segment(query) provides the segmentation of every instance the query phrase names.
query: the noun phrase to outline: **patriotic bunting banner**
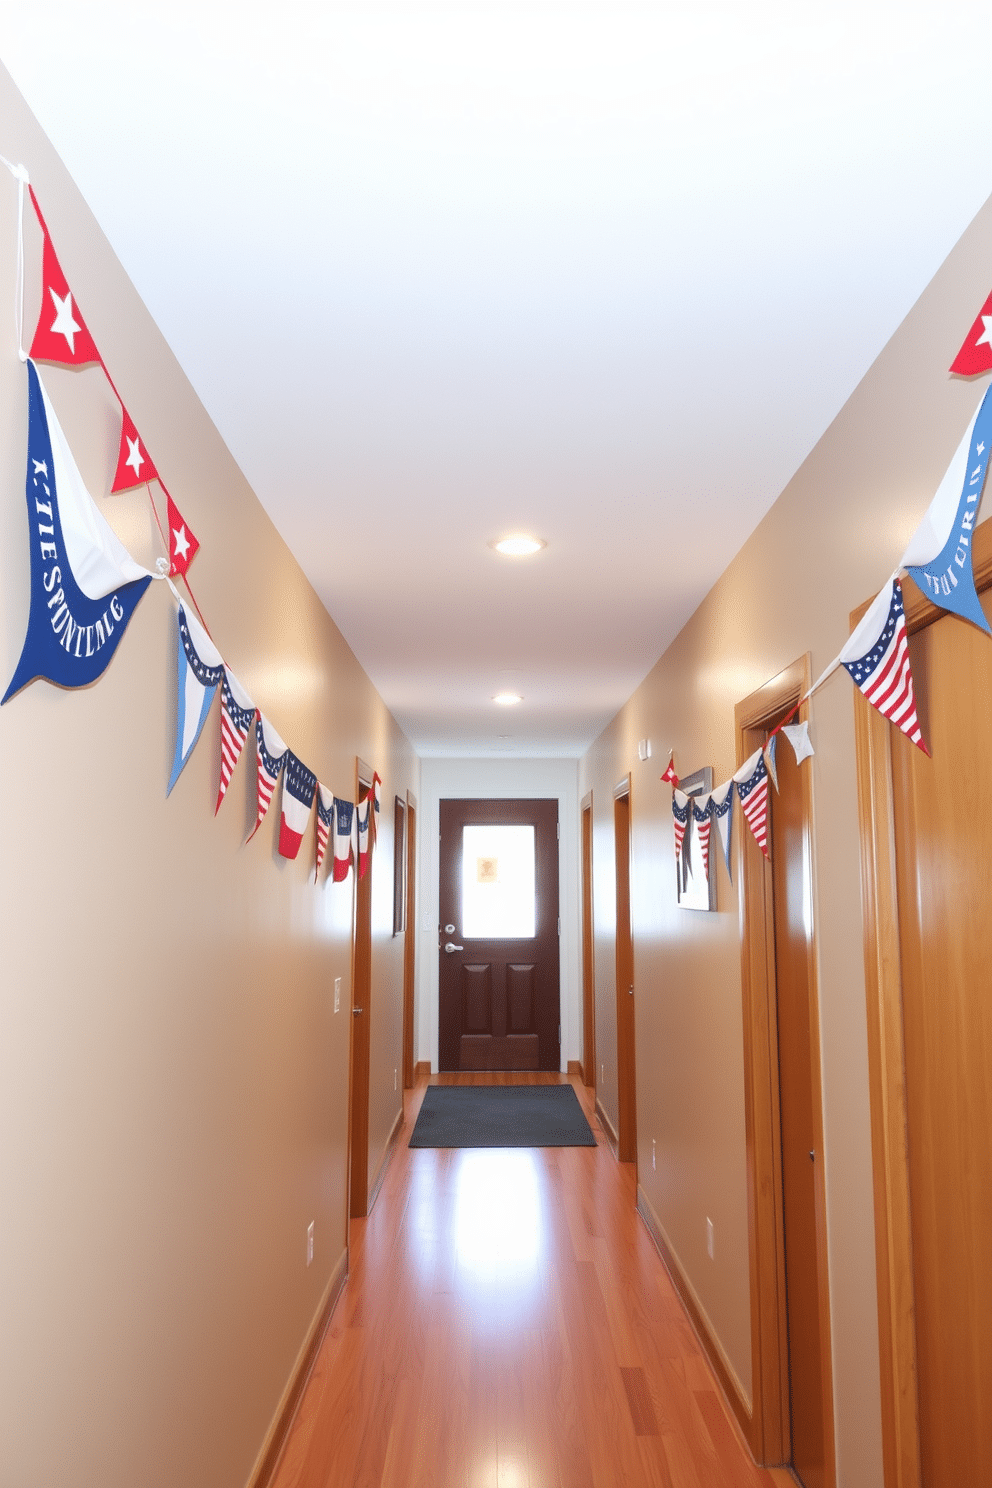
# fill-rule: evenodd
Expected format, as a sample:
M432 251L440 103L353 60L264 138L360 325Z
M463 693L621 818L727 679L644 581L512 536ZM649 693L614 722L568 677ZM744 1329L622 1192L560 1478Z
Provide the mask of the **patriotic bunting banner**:
M167 794L173 789L200 736L216 692L224 676L223 661L218 651L199 623L180 606L178 613L178 633L177 656L178 692L177 730L174 756Z
M937 605L971 621L991 635L992 629L985 617L975 588L972 560L972 543L992 446L992 386L972 419L923 519L901 559L899 566L906 569L924 594Z
M344 880L357 856L355 843L356 815L354 803L334 798L333 840L333 880L338 883Z
M316 799L317 813L315 860L315 881L317 880L325 855L331 831L334 812L334 795L318 782Z
M220 731L221 753L220 776L215 815L225 795L237 763L248 737L255 714L254 704L231 671L225 667L221 685Z
M39 319L30 354L32 358L75 366L102 361L69 288L55 252L49 233L33 190L29 187L31 199L43 232L42 301Z
M974 376L992 369L992 294L989 295L949 370L953 373L964 376Z
M744 815L759 847L766 858L770 857L768 849L768 774L762 749L758 749L733 776Z
M695 831L698 839L703 862L704 875L708 882L709 876L709 847L712 821L711 810L712 793L707 793L696 797L692 797L692 814Z
M715 822L723 853L726 868L732 883L731 855L733 828L733 804L735 796L734 781L731 779L711 792L711 819Z
M381 785L383 781L376 771L373 775L373 780L370 794L373 802L373 813L370 819L370 839L373 849L376 842L379 823Z
M116 493L150 481L157 478L157 471L147 452L127 411L122 404L122 427L117 466L110 492Z
M198 541L182 517L171 496L167 493L168 528L170 555L170 575L184 577L199 547Z
M372 797L369 795L356 809L358 841L358 878L365 878L369 864L369 838Z
M307 768L291 750L287 750L283 783L282 812L279 841L279 854L290 859L296 858L310 819L317 782L316 775Z
M674 828L675 855L677 866L682 863L683 845L690 815L690 798L677 788L673 788L672 805Z
M776 792L780 791L777 776L776 753L778 734L776 732L771 734L765 746L764 757L767 770Z
M153 575L134 561L98 509L84 483L33 362L28 361L29 417L26 493L30 538L31 597L27 631L20 659L2 701L6 701L29 682L40 676L67 688L87 685L97 679L108 665Z
M797 764L801 764L806 758L813 756L815 752L809 737L809 724L807 720L797 724L783 725L781 731L788 739L795 753Z
M870 703L929 756L918 721L909 655L901 585L897 577L873 601L838 658Z
M252 838L258 830L266 814L283 765L289 752L288 747L262 713L258 710L256 718L257 790L257 817L256 824L248 840Z

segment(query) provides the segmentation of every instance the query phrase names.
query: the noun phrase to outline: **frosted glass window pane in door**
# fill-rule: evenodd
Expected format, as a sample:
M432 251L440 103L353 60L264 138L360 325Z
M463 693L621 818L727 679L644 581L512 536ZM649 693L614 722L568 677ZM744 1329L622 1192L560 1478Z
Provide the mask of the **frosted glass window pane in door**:
M462 936L466 938L511 939L533 938L536 932L535 875L535 830L533 825L465 825L463 829L462 856Z

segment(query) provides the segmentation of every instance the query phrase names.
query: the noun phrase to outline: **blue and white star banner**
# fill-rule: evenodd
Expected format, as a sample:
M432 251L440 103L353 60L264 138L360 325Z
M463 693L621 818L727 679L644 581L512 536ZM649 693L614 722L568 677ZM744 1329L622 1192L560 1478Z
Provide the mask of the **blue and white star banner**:
M711 812L722 847L727 872L732 882L731 857L733 830L733 804L735 797L734 781L731 779L711 791Z
M167 794L173 789L200 736L215 695L224 675L224 665L220 654L199 622L180 605L178 612L177 672L178 678L178 697L176 743Z
M355 804L335 797L333 809L333 881L340 882L346 879L350 868L357 858L357 839L356 815Z
M970 423L928 509L900 561L922 591L934 604L968 619L989 634L992 630L983 613L974 583L971 547L992 447L992 385Z
M135 609L153 577L159 577L135 562L99 511L82 478L33 361L28 360L29 416L26 492L30 536L31 597L27 631L21 655L2 702L6 701L30 681L42 677L66 688L89 685L102 674L114 654Z
M257 792L257 815L256 824L248 840L255 835L265 817L280 774L289 752L288 747L260 709L256 715Z
M283 780L282 811L279 840L279 853L285 858L296 859L310 819L318 779L291 750L287 750Z

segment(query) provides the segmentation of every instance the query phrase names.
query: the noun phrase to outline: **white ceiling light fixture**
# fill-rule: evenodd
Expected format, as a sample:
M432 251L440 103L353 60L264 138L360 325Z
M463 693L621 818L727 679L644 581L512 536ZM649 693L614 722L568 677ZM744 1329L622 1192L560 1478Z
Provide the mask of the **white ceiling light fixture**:
M500 539L493 540L491 544L495 551L507 556L520 557L533 555L547 546L546 541L527 534L512 534Z
M521 695L511 692L502 692L493 696L492 701L497 704L503 706L512 706L520 703L524 700Z

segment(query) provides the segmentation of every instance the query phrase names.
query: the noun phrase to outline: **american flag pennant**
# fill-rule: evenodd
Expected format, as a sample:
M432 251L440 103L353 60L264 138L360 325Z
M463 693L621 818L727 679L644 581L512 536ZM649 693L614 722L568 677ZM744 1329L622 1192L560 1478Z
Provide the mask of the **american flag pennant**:
M117 465L111 489L112 493L123 491L158 478L157 470L148 453L129 414L122 404L122 428Z
M316 799L317 815L315 857L315 882L317 881L329 841L334 816L334 794L318 782Z
M953 373L964 376L974 376L992 369L992 293L985 302L949 370Z
M733 804L735 796L734 782L733 778L713 790L711 794L711 818L715 823L722 848L726 868L732 883L731 856L733 829Z
M691 798L694 829L698 839L703 862L704 874L708 882L709 872L709 847L712 821L711 810L711 792Z
M257 764L257 817L256 824L248 840L252 838L258 830L267 812L275 787L289 751L287 746L259 709L255 719Z
M291 859L296 858L310 819L318 779L292 751L288 749L283 777L282 812L278 849L281 856Z
M167 794L173 789L199 738L215 694L224 674L223 660L202 626L180 606L178 613L178 641L177 652L178 698L176 744Z
M733 776L745 818L760 849L766 858L770 858L768 846L768 786L769 778L763 752L759 748Z
M675 770L674 763L674 752L672 750L669 763L664 773L660 778L662 782L669 783L674 787L679 786L679 778Z
M43 234L42 303L38 322L30 352L32 358L74 366L81 366L102 360L66 281L33 189L28 188Z
M674 838L676 863L678 868L682 861L682 850L690 814L690 798L677 787L673 790L672 807L674 826Z
M776 751L778 735L776 731L769 738L764 749L764 758L767 770L776 792L780 791L777 776Z
M356 835L356 812L354 804L334 797L333 843L333 881L340 882L346 879L349 871L357 856Z
M358 877L362 880L366 875L370 860L369 839L372 796L368 795L356 808L358 843Z
M838 658L870 703L929 757L929 750L923 739L917 716L901 585L897 577L875 598Z
M184 577L199 548L199 542L186 523L170 495L167 492L167 500L170 570L170 576Z
M256 712L254 704L231 671L225 668L221 684L220 730L221 758L219 786L215 811L216 815L229 785L236 765L246 742Z

